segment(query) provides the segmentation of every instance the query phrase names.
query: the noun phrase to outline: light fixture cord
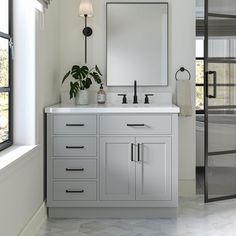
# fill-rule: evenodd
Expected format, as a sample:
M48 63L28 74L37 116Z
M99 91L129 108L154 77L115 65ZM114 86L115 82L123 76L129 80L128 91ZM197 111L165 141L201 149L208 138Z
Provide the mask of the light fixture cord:
M87 64L87 37L85 34L85 64ZM85 29L87 26L87 14L84 15L85 19Z

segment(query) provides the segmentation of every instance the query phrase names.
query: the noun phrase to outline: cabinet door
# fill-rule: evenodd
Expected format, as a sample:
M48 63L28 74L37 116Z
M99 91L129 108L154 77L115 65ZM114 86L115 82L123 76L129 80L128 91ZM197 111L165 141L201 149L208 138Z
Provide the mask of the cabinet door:
M136 175L136 200L171 200L171 137L140 137L136 138L137 150Z
M135 138L129 137L101 137L100 140L100 200L135 200L135 163L134 158L132 162L132 155L135 159L135 148L134 144L135 142Z

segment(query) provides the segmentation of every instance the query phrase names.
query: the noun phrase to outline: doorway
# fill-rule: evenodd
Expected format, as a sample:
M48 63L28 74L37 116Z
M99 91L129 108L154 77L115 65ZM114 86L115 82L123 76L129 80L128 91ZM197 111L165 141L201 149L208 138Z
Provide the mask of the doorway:
M236 197L236 0L219 1L213 0L205 0L204 8L205 12L204 31L204 38L203 77L202 83L197 82L196 89L202 88L203 99L202 114L197 113L197 158L199 157L199 152L203 152L203 158L202 168L197 168L197 183L200 175L204 180L203 190L205 202L229 199ZM198 162L201 160L197 159Z

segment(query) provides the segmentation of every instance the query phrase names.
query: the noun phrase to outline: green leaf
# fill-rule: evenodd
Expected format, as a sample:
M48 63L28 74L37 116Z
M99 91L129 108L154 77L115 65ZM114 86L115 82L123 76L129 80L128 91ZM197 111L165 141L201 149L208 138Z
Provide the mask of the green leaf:
M70 82L70 99L73 99L71 98L76 97L76 95L79 89L79 83L78 82L72 83L74 82Z
M81 67L77 65L73 65L72 67L72 71L78 71L80 68Z
M90 78L87 78L85 81L85 88L87 89L91 86L92 82Z
M101 77L102 75L102 74L99 69L97 65L96 64L95 69L98 73Z
M82 66L82 69L81 67L80 72L83 78L86 78L88 74L89 70L87 66Z
M88 73L89 70L87 66L83 66L81 67L77 65L75 65L72 67L72 71L71 73L74 79L75 78L77 80L81 80L87 77Z
M96 72L92 72L94 73L90 73L90 74L99 85L101 83L101 79L98 73Z
M83 91L86 85L86 81L84 80L82 80L82 86L81 88Z
M72 77L77 80L80 79L81 79L80 72L80 67L78 65L74 65L72 68L71 73Z
M62 85L66 79L67 79L71 72L72 71L68 71L64 77L63 76Z

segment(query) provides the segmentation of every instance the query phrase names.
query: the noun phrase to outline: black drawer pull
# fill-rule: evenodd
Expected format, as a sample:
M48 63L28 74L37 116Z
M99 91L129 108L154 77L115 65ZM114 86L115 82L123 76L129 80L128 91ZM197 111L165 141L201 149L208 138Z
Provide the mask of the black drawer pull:
M144 124L127 124L128 127L144 127L146 125Z
M66 190L66 193L84 193L84 190Z
M79 169L71 168L66 168L66 171L74 172L78 172L76 171L80 172L84 171L84 168L77 168Z
M66 124L67 127L82 127L86 125L83 124Z
M86 147L82 146L66 146L67 149L84 149Z

